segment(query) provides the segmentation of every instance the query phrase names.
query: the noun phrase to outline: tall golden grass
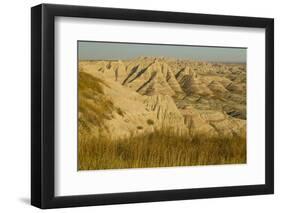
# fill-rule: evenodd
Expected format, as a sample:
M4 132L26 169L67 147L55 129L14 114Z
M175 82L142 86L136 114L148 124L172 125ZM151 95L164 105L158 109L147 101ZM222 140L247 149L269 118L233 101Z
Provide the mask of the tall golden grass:
M228 164L241 164L246 163L246 138L237 136L231 137L209 138L205 136L197 136L190 138L187 136L176 136L166 131L155 131L157 132L139 136L116 141L114 141L104 138L97 138L88 136L85 134L79 134L78 155L78 170L85 170L117 169L128 168L168 167L181 166L209 165Z

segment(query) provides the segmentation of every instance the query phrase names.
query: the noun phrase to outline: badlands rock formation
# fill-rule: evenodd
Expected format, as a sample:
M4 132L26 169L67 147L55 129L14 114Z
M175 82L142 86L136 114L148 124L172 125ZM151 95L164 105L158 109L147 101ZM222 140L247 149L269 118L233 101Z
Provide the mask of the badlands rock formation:
M202 134L212 136L224 136L245 135L246 129L246 68L245 64L210 63L197 61L150 57L141 57L130 60L108 61L79 61L79 131L89 131L94 134L116 139L130 137L159 130L169 131L175 134L184 134L192 136Z

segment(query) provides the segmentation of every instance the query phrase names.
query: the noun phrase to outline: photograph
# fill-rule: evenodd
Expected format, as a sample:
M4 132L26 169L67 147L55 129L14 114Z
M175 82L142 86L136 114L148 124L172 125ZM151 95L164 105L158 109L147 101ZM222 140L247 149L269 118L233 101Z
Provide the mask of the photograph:
M256 10L247 10L247 14L228 10L223 15L209 4L199 13L188 5L187 9L176 10L171 7L162 8L157 7L137 8L126 6L69 5L44 3L32 6L30 14L31 26L29 32L31 47L30 75L23 75L28 77L30 98L6 93L11 97L20 97L31 101L30 151L30 174L30 205L43 209L96 206L187 200L206 199L260 195L275 194L274 179L274 140L275 136L274 85L274 18L265 17ZM257 202L247 202L248 209L252 209ZM278 205L271 202L264 209ZM7 88L11 88L11 81L6 80ZM21 109L18 104L7 104L16 108ZM220 206L223 211L231 205ZM16 42L17 47L27 42ZM245 203L245 198L241 197L240 201ZM174 202L173 210L179 203ZM242 6L251 8L251 4ZM197 201L194 209L198 210ZM15 48L20 50L28 48Z
M190 166L237 164L246 164L247 160L246 122L247 118L246 106L247 47L219 47L186 45L129 43L90 41L77 41L78 93L78 170L94 170L140 168Z

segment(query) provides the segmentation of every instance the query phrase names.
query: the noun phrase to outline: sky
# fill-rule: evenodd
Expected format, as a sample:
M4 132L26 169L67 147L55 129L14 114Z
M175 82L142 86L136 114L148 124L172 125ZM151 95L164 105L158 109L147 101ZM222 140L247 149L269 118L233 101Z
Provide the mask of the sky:
M118 60L135 58L141 56L165 57L169 57L181 59L202 60L200 61L219 62L246 63L246 56L247 50L246 48L216 47L199 46L177 45L150 44L130 43L102 42L88 41L78 41L78 54L79 60Z

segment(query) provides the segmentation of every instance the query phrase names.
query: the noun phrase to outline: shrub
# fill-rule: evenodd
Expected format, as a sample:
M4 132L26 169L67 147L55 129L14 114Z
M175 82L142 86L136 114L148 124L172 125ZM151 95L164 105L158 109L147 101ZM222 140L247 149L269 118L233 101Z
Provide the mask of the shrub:
M124 116L124 112L119 108L116 109L117 112L120 116Z
M148 119L147 122L148 125L153 125L154 123L154 121L150 119Z

